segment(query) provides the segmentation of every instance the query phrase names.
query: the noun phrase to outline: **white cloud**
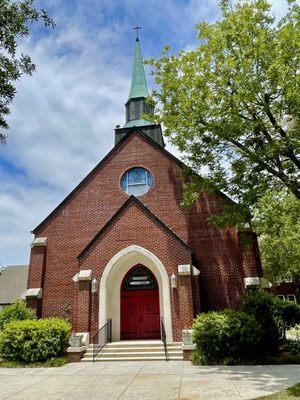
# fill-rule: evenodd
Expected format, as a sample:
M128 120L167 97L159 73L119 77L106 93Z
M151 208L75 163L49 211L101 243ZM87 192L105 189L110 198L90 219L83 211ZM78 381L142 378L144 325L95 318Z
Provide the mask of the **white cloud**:
M124 104L130 85L130 75L123 66L124 60L122 54L118 59L118 64L111 61L111 50L106 40L110 35L107 29L97 30L101 40L91 42L86 32L69 25L57 33L51 33L39 41L28 41L22 44L22 51L29 53L38 67L37 73L30 77L23 77L17 86L17 95L13 104L8 141L7 145L1 149L1 158L25 172L25 176L1 171L0 221L0 263L7 264L23 263L28 261L29 252L28 245L31 241L30 232L73 188L113 146L115 124L124 122Z
M131 56L122 48L122 43L114 28L110 29L106 26L94 28L93 34L81 25L79 16L76 25L73 18L66 23L64 15L59 14L54 17L58 25L57 29L38 39L34 37L22 43L22 51L29 54L37 66L37 72L31 77L23 77L17 85L17 95L13 104L7 145L0 150L2 158L25 173L20 175L7 172L0 172L1 184L0 207L0 263L11 264L28 262L29 252L28 246L31 240L30 231L58 204L113 146L115 125L124 123L124 106L130 86L130 74ZM133 53L133 43L129 53Z

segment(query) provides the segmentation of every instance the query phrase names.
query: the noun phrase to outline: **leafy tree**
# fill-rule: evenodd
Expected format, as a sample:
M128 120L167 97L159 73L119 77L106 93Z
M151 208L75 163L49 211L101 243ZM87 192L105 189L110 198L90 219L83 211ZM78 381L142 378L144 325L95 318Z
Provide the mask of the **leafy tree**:
M299 171L300 167L299 149L300 103L300 6L293 0L288 0L288 13L277 23L270 11L271 5L265 0L241 0L233 7L230 0L222 0L220 4L222 16L216 23L201 23L197 26L199 43L198 47L191 51L180 51L178 55L170 54L170 48L166 46L160 59L149 59L158 88L153 93L153 101L157 108L156 119L166 127L166 134L179 149L186 154L187 163L197 172L202 172L202 178L190 172L185 186L186 190L184 202L188 205L196 199L201 191L212 187L224 191L232 198L238 201L240 206L224 205L225 213L219 222L223 224L235 224L250 217L249 212L268 187L283 187L288 189L296 198L300 199Z
M0 0L0 129L2 129L2 134L0 131L0 143L5 143L6 139L3 129L8 129L6 118L10 111L10 106L16 93L15 81L19 80L22 74L32 75L36 68L29 55L23 54L18 54L17 50L19 38L28 36L30 31L29 24L41 20L44 22L45 27L54 27L54 21L49 17L48 12L44 9L36 9L34 6L34 0L25 0L21 1L11 0Z
M254 213L254 223L259 236L259 242L263 267L266 275L271 282L276 283L280 283L290 275L299 280L300 276L300 202L290 193L286 190L282 191L268 190L258 203Z

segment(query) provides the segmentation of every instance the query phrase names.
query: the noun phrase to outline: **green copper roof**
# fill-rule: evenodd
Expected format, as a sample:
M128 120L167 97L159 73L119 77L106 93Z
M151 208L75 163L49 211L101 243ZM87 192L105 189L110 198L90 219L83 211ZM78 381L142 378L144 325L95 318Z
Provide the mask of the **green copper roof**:
M133 68L132 75L131 87L129 96L128 100L141 97L148 98L149 94L147 87L143 62L140 43L137 37L135 44L135 51Z
M148 121L144 119L138 119L136 120L132 120L127 122L124 126L124 128L127 128L135 126L137 127L149 125L153 125L153 122Z

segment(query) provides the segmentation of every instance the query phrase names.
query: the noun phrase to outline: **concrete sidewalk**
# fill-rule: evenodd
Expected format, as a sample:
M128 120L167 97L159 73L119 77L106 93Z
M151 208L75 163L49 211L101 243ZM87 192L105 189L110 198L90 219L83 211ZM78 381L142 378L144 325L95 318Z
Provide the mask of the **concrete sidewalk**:
M161 362L157 361L147 362L123 362L81 363L68 364L59 368L14 369L0 368L0 400L8 399L13 400L68 400L97 400L196 400L233 400L250 399L279 391L300 382L300 365L265 366L197 367L188 362L180 361Z

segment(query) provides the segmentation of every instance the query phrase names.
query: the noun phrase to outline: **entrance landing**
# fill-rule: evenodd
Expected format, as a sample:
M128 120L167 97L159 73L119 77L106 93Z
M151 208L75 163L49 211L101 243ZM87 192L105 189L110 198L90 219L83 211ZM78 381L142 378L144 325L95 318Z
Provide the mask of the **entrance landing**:
M108 343L107 346L115 345L119 345L124 346L129 345L131 346L136 344L151 345L158 344L162 344L162 341L160 340L123 340L119 341L113 341L112 343Z

